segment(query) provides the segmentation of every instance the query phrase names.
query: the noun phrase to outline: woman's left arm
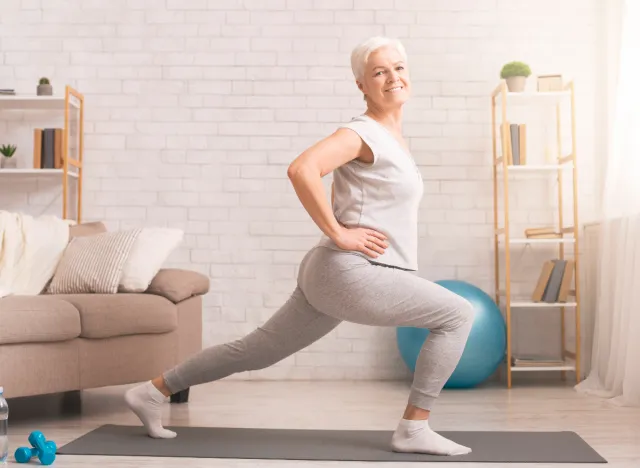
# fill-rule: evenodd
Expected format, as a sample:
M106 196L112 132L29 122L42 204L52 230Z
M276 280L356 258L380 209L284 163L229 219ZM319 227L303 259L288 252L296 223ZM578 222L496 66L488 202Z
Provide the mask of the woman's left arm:
M334 184L332 181L331 190L331 204L333 208L334 200Z

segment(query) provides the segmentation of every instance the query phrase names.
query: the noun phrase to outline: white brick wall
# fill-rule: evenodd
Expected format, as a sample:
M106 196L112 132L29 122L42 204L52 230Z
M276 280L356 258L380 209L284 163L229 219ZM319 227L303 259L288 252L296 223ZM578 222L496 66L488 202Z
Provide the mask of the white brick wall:
M173 226L186 230L185 244L171 257L169 265L194 269L211 277L211 292L205 297L204 342L209 345L233 339L254 329L284 302L294 287L298 263L320 234L296 198L286 176L287 165L309 145L333 131L339 123L364 110L349 68L349 51L358 41L375 34L398 36L408 49L415 92L406 112L404 131L425 179L425 196L421 210L421 275L432 280L455 277L471 281L491 294L493 289L490 91L496 86L501 65L515 59L528 61L535 73L561 72L577 82L581 221L593 218L597 205L595 158L601 148L595 123L598 110L595 95L600 75L597 43L601 3L596 1L432 0L164 0L3 0L0 18L0 88L14 87L19 93L34 93L38 77L49 76L58 94L68 82L86 95L86 164L84 219L106 221L111 230L140 225ZM395 331L343 324L327 338L272 368L234 378L397 378L406 374L395 347ZM50 180L0 178L0 207L34 213L59 212L60 187ZM548 222L549 189L524 179L512 196L514 226ZM15 141L20 145L21 165L31 164L31 128L56 120L53 115L0 113L1 143ZM544 351L558 344L547 323L530 318L541 332L534 336L529 322L515 336ZM522 250L524 267L513 270L524 279L537 275L538 250ZM540 202L531 191L542 190Z

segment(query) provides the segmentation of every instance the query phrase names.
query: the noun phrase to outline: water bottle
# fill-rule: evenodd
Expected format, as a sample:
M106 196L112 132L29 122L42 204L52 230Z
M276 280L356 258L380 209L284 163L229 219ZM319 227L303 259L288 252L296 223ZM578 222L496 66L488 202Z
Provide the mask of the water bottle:
M8 455L9 446L8 435L8 423L9 409L8 404L3 394L3 387L0 387L0 465L5 465L7 461Z

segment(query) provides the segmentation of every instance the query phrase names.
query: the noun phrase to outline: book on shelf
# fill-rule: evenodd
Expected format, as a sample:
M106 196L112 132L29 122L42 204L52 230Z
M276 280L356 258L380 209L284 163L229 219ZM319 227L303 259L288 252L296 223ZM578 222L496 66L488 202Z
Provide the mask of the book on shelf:
M60 128L35 128L34 133L33 168L37 169L59 169L63 167L63 130Z
M14 95L16 94L14 89L0 89L0 95Z
M575 262L571 259L554 259L546 261L543 265L535 288L532 297L532 302L560 303L567 302L569 295L573 278Z
M562 237L562 233L557 231L554 227L543 227L539 228L529 228L524 230L525 236L528 238L558 238Z
M544 357L542 356L526 356L517 357L513 356L511 360L512 366L523 367L550 367L561 366L567 364L561 359Z
M507 123L507 125L509 130L506 136L507 152L506 156L508 165L525 165L527 157L526 130L526 124L519 124ZM500 130L502 135L503 131L501 126Z

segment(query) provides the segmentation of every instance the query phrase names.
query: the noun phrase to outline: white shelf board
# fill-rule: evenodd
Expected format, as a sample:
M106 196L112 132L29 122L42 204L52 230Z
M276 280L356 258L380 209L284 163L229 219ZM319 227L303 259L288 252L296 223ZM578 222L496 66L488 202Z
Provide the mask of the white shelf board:
M509 244L548 244L571 243L575 243L575 239L566 237L564 238L545 238L541 239L529 238L509 238ZM504 234L500 234L499 242L504 243Z
M63 176L64 174L63 169L45 169L23 168L12 168L8 169L4 168L0 168L0 176ZM68 176L77 178L78 176L77 172L68 171Z
M511 308L543 308L566 307L576 307L578 303L574 302L556 302L552 303L540 302L536 302L520 300L517 300L510 303Z
M575 371L575 365L570 364L566 363L568 364L553 366L511 366L511 371L513 372L517 371L519 372L550 371Z
M548 100L553 102L567 98L571 96L571 93L568 89L563 91L547 91L543 92L535 91L511 92L506 92L506 98L507 102L511 101L515 102L519 101L536 100ZM502 93L497 93L496 100L500 100L502 96Z
M507 172L541 172L556 171L560 169L565 170L569 169L573 169L573 165L570 162L565 164L548 164L526 165L528 164L520 165L507 165ZM502 164L498 164L498 169L503 169Z
M0 95L0 110L63 110L65 105L65 96L63 95L44 96L30 95ZM71 99L70 102L73 107L79 107L79 106L75 99Z

